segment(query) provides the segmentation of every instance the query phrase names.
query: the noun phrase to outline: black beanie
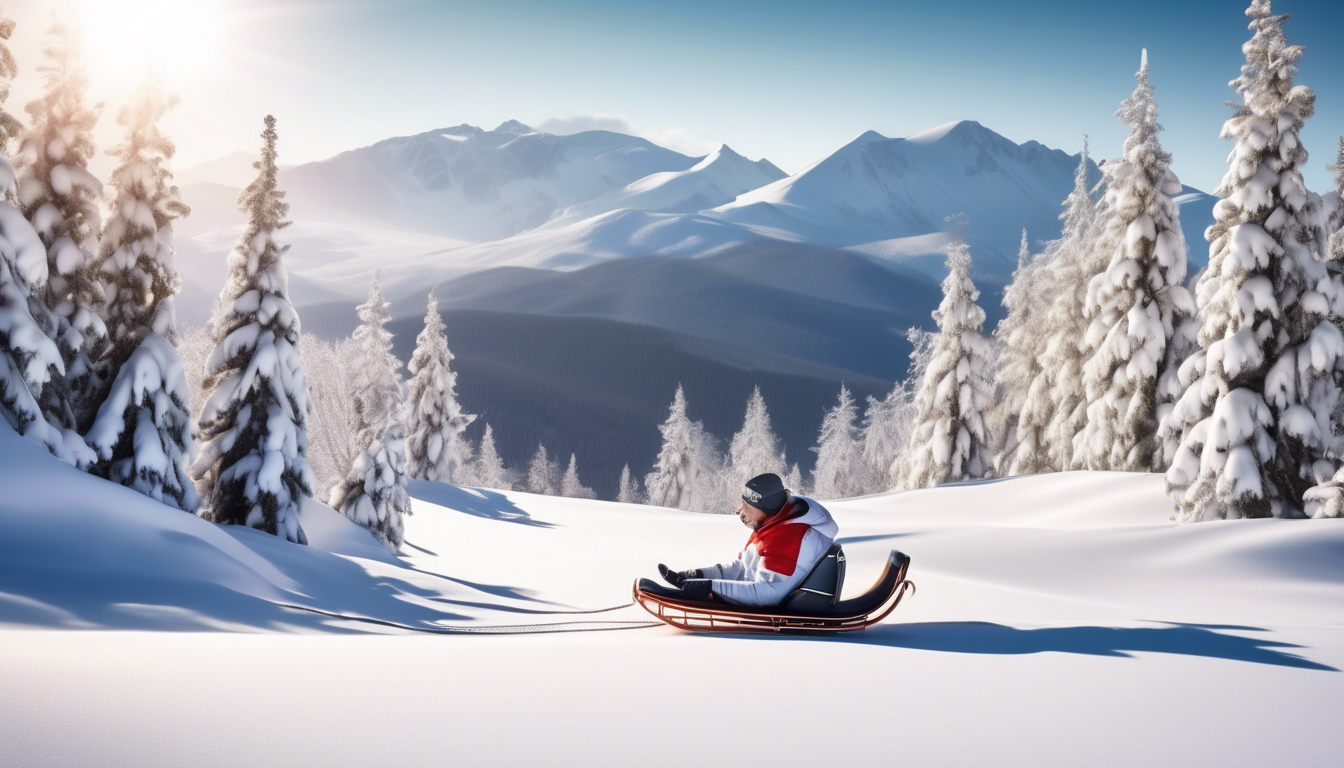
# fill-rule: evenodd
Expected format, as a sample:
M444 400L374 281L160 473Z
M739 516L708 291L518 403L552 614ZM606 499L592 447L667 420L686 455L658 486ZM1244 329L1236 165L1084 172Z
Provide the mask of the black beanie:
M741 498L750 505L770 515L774 515L780 511L788 500L788 491L784 488L781 478L773 473L766 473L757 476L747 481Z

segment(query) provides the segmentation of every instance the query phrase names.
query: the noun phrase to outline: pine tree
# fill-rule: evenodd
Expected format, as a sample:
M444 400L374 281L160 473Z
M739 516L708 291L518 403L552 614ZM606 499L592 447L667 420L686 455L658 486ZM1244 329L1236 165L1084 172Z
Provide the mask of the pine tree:
M560 493L562 497L585 499L595 499L596 495L594 491L582 484L578 475L576 455L572 453L567 469L561 481Z
M1049 270L1050 278L1042 287L1053 299L1043 324L1050 333L1040 359L1049 388L1041 388L1048 401L1042 404L1029 394L1023 409L1031 412L1031 419L1024 412L1018 423L1026 421L1032 429L1037 426L1036 414L1044 414L1048 419L1039 443L1045 447L1045 462L1021 460L1017 475L1052 470L1063 471L1081 467L1073 455L1074 439L1084 426L1087 418L1083 370L1087 357L1085 337L1089 322L1085 311L1087 286L1105 266L1098 257L1099 218L1088 188L1088 153L1085 145L1072 194L1065 200L1064 230L1060 239L1047 248L1044 268Z
M104 315L109 341L106 370L113 377L147 334L156 333L175 345L176 329L174 297L182 285L174 264L173 220L190 214L190 209L182 202L168 166L176 150L172 142L160 133L157 122L177 102L156 83L147 84L121 112L118 120L127 130L126 142L109 152L120 161L111 178L113 197L111 212L102 232L97 271L104 284L106 303Z
M424 326L417 339L417 345L409 365L412 376L409 386L410 395L407 427L408 431L409 471L412 477L439 482L462 482L456 477L467 464L463 451L462 433L477 416L463 413L455 395L456 373L450 370L450 363L453 358L446 341L444 323L439 313L437 299L430 293Z
M474 465L473 478L475 483L481 487L503 490L511 490L508 473L497 451L491 426L486 423L484 432Z
M895 489L904 478L904 472L895 475L894 470L899 464L901 455L908 444L910 428L913 418L913 401L916 383L912 377L908 376L903 380L897 383L884 399L879 400L871 396L867 398L861 431L862 456L868 470L870 485L863 492L881 492Z
M34 229L11 202L17 199L16 176L8 158L11 140L23 129L17 120L3 107L18 67L5 42L13 34L14 21L0 17L0 417L18 432L70 464L82 466L92 461L92 455L76 433L67 428L73 419L64 408L68 408L63 358L54 340L58 320L45 304L48 276L46 247ZM49 414L64 414L61 418L49 420Z
M1042 442L1043 425L1030 414L1023 425L1023 410L1033 383L1043 375L1041 360L1047 336L1041 327L1050 297L1044 293L1043 259L1032 259L1027 230L1023 229L1017 267L1011 283L1005 288L1003 302L1008 313L995 330L998 367L995 378L998 390L991 413L990 430L995 452L995 468L1000 475L1016 474L1015 469L1034 469L1044 449Z
M802 474L799 465L795 462L790 467L789 471L782 479L786 488L794 495L805 495L803 484Z
M1299 138L1302 122L1314 112L1314 93L1292 82L1303 49L1287 45L1282 26L1287 17L1273 15L1268 0L1255 0L1247 11L1254 35L1242 48L1247 60L1239 77L1230 84L1245 99L1223 128L1223 137L1236 141L1207 236L1211 245L1209 266L1196 291L1203 324L1199 336L1204 371L1174 407L1170 419L1184 436L1165 478L1180 520L1300 516L1305 492L1334 469L1324 458L1331 437L1330 420L1339 399L1335 380L1344 348L1344 337L1329 320L1339 298L1318 253L1320 235L1299 168L1308 160Z
M1030 281L1030 293L1040 310L1031 326L1037 335L1032 349L1039 371L1027 382L1008 380L1004 385L1020 389L1022 400L1015 424L1015 441L1010 451L999 456L1000 473L1007 476L1033 474L1068 468L1072 457L1072 437L1085 415L1082 398L1081 371L1084 356L1079 344L1085 329L1083 291L1091 275L1090 242L1097 211L1089 192L1088 173L1091 167L1086 136L1075 178L1074 188L1066 200L1060 217L1064 227L1060 238L1049 243L1042 254L1033 259L1035 279Z
M1086 424L1074 440L1074 463L1095 470L1151 471L1165 468L1157 432L1159 419L1170 406L1175 387L1160 387L1161 380L1177 375L1173 339L1185 319L1195 314L1195 304L1184 286L1187 252L1174 196L1183 188L1170 168L1171 156L1159 145L1157 112L1145 49L1133 94L1123 102L1115 117L1132 129L1121 158L1105 165L1104 221L1098 246L1102 258L1110 259L1106 270L1089 281L1086 314L1091 320L1084 340L1091 355L1083 368L1083 382L1088 404Z
M368 529L374 538L382 543L394 554L398 553L404 541L404 516L413 514L406 488L405 428L399 420L393 419L386 424L383 434L358 457L346 479L331 492L331 506L341 512L350 520Z
M196 453L191 434L190 393L177 351L174 298L181 284L175 268L172 221L190 211L178 198L167 164L174 152L174 144L159 133L157 123L173 102L157 85L147 85L118 117L127 130L127 141L111 152L121 160L111 179L115 191L111 215L104 229L98 269L107 294L106 316L111 344L104 368L110 384L86 440L99 456L94 472L170 505L195 513L200 501L186 471Z
M992 347L982 333L985 313L976 303L979 294L970 277L970 253L960 230L965 223L953 222L957 236L948 249L947 261L949 273L943 284L944 299L933 315L940 330L933 342L932 356L922 381L916 401L917 413L911 439L911 459L907 483L910 488L930 487L948 482L987 477L991 472L991 456L984 416L992 395L989 380L992 368Z
M702 429L698 423L690 421L687 415L687 403L682 386L679 384L670 407L668 419L659 427L663 442L653 470L644 482L650 505L690 510L697 508L704 501L696 495L701 488L700 472Z
M399 371L402 365L392 352L392 334L384 327L391 320L387 303L380 294L379 276L375 273L367 300L357 308L360 324L352 334L357 351L357 362L353 377L355 433L358 444L367 446L381 440L390 422L400 420L403 400L402 381Z
M639 503L639 496L638 481L632 478L628 462L624 466L620 477L617 501L626 504L634 504Z
M1344 262L1344 136L1340 136L1338 152L1335 162L1327 167L1333 178L1333 189L1330 195L1331 199L1330 213L1326 226L1330 238L1327 252L1329 260L1336 263Z
M17 63L7 44L15 29L15 22L0 14L0 155L6 159L0 170L0 199L11 203L17 196L15 172L9 162L10 144L13 139L21 135L23 128L19 120L5 109L4 104L8 100L13 79L18 73Z
M729 447L728 468L730 476L726 483L730 500L740 494L737 489L753 477L766 472L781 473L786 466L784 454L778 438L772 430L770 416L758 385L748 400L742 428L733 436Z
M94 150L92 131L99 114L83 104L87 77L81 62L77 35L67 23L53 23L42 48L46 63L38 69L44 76L45 94L26 106L32 121L21 142L25 163L18 183L18 200L47 250L48 276L45 301L59 322L53 335L63 358L69 401L52 405L47 418L85 431L96 413L101 386L97 367L107 347L107 332L99 313L104 294L94 267L100 223L97 200L103 185L86 169Z
M209 393L201 413L198 433L204 445L192 471L205 506L204 517L217 523L249 525L297 543L307 543L298 518L302 498L312 493L313 477L307 461L306 419L312 407L298 353L299 319L288 298L282 248L274 235L290 223L284 220L288 207L278 189L275 117L266 117L261 158L254 164L260 175L242 192L239 203L250 222L229 257L229 277L218 304L213 329L216 347L208 362L203 389Z
M819 433L818 444L812 450L817 453L817 461L813 471L812 494L820 499L840 499L862 494L868 487L868 466L863 457L861 441L856 423L857 407L848 389L842 384L837 405L825 414Z
M912 445L912 436L918 412L917 398L933 355L937 334L913 326L905 332L911 347L910 358L905 378L896 385L876 411L870 410L872 418L865 430L865 456L869 455L869 444L875 441L891 445L881 452L890 455L885 464L873 463L875 482L882 481L886 487L873 490L890 490L905 489L916 447ZM880 439L869 434L880 430L885 433ZM874 448L873 457L878 454Z
M331 490L345 479L354 463L367 446L358 444L355 432L353 374L358 362L358 347L350 336L331 343L309 333L303 333L300 343L301 364L308 380L313 408L307 422L309 441L308 459L315 477L314 498L329 499ZM179 350L184 352L185 343L178 343Z
M554 471L545 446L539 443L538 447L529 466L527 482L527 492L542 495L556 495L556 480Z

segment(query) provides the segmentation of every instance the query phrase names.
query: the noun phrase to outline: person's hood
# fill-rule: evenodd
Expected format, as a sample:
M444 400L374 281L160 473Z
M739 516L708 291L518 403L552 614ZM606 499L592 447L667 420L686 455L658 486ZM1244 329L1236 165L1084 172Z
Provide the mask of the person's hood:
M838 532L838 525L832 517L828 510L818 502L810 498L801 496L796 498L806 502L808 506L808 510L802 516L785 520L783 524L796 523L803 523L810 526L828 538L833 540Z

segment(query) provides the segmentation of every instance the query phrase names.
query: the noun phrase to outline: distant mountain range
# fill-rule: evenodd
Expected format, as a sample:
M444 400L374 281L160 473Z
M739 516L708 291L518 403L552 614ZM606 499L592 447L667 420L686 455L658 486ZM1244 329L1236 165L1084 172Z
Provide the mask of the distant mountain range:
M702 161L658 146L642 138L604 131L591 131L565 136L542 133L511 119L490 132L468 124L389 139L318 162L302 164L281 174L281 183L293 203L295 216L408 229L471 242L495 241L541 225L564 208L584 203L659 173L688 171Z
M510 120L491 131L467 125L391 139L280 173L295 225L283 231L292 297L308 330L329 338L348 334L375 271L392 301L399 353L409 354L429 290L434 290L449 321L449 339L461 361L463 402L495 423L506 461L524 463L539 438L557 452L578 451L581 465L610 481L627 459L641 473L657 444L655 425L678 381L693 389L712 432L726 438L754 381L762 384L793 458L809 466L808 446L826 405L843 382L861 394L880 394L907 372L909 326L931 327L943 270L946 216L967 213L975 276L991 327L1002 315L1001 292L1014 267L1023 227L1037 250L1060 233L1060 205L1071 189L1079 157L1032 142L1017 144L973 121L955 122L899 140L867 132L791 177L766 160L753 161L725 146L702 158L688 157L633 136L601 131L554 137ZM250 156L239 153L178 174L194 214L176 226L184 291L177 307L184 323L205 322L225 277L225 258L242 230L236 186L250 179ZM1208 260L1202 231L1211 220L1212 197L1187 187L1179 201L1194 272Z

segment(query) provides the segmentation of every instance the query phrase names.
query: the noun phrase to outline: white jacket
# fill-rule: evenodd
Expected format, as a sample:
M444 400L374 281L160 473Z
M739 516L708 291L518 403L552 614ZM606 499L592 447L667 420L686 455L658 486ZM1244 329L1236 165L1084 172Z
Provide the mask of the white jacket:
M712 593L730 603L753 606L777 605L801 583L830 548L838 532L838 527L828 511L814 499L792 496L784 508L753 533L735 561L699 569L705 578L712 580ZM799 517L798 510L803 503L808 508Z

